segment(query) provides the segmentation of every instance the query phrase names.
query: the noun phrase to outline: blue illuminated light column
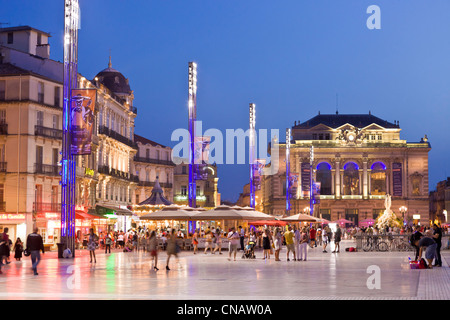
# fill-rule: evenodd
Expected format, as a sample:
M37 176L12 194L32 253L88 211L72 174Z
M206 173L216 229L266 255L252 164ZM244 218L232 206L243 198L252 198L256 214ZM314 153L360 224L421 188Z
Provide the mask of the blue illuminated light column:
M188 192L189 206L195 208L196 206L196 187L195 172L194 172L196 164L195 163L195 133L196 111L197 106L196 104L197 82L197 64L194 62L189 62L189 98L188 102L190 143L189 162L189 181Z
M286 166L286 215L288 216L290 215L291 205L291 200L290 202L291 194L291 189L290 168L290 157L291 137L291 129L289 128L287 129L286 130L286 160L285 158Z
M250 207L255 208L256 203L255 188L254 175L255 171L256 139L256 133L255 129L256 125L256 107L254 103L250 103L249 106L249 153L250 175Z
M310 215L313 216L314 204L314 198L313 200L314 195L313 186L314 186L313 177L313 171L314 153L314 148L315 147L311 146L310 153Z
M64 99L63 104L63 136L62 147L61 196L61 240L65 248L71 249L72 257L75 257L75 161L70 149L71 141L71 119L70 115L71 103L71 90L77 86L78 41L78 30L80 26L80 13L78 0L65 0L65 6L64 10L65 14L64 43L64 80L63 95Z

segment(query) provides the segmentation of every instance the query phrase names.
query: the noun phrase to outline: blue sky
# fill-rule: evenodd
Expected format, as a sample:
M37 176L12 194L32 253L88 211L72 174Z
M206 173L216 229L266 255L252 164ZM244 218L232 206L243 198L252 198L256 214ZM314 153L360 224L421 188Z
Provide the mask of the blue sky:
M337 94L339 94L339 113L371 113L392 122L398 120L402 129L401 137L409 141L419 141L426 133L432 146L429 156L430 189L450 174L449 162L448 123L450 116L450 18L450 2L446 0L369 0L269 0L80 0L82 21L79 36L79 72L90 79L107 66L110 49L113 67L129 78L138 111L135 133L173 147L170 137L173 129L187 127L187 65L190 60L198 62L198 119L203 121L203 128L234 129L248 127L248 104L253 101L257 106L257 128L279 129L281 134L296 121L304 121L319 113L335 113ZM51 57L62 61L63 0L0 0L0 22L8 22L7 26L28 25L51 33ZM248 165L221 165L219 169L219 187L223 199L236 200L248 178ZM381 30L369 30L366 26L367 8L374 4L381 8Z

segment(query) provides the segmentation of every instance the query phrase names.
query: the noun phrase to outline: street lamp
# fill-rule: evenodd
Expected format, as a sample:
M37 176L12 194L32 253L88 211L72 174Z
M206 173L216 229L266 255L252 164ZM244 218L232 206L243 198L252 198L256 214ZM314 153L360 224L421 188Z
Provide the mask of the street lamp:
M405 206L401 206L399 209L399 210L402 214L403 223L405 226L404 216L407 210L407 207Z
M445 223L447 223L447 210L444 209L443 212L443 214L445 218Z
M310 207L305 207L303 210L305 214L309 215L310 211L311 211Z

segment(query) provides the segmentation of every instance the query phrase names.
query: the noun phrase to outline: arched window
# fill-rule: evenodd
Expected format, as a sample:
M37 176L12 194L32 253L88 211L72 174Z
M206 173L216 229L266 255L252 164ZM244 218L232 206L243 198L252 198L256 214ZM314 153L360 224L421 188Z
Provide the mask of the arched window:
M343 185L344 185L343 195L359 195L360 193L359 182L359 168L357 164L353 162L348 162L344 167Z
M316 170L316 182L320 183L320 194L323 195L331 195L332 193L332 180L331 165L325 162L322 162L317 165Z
M371 195L385 195L386 193L386 166L381 162L375 162L371 167L371 175L370 173L371 181L371 189L370 191Z

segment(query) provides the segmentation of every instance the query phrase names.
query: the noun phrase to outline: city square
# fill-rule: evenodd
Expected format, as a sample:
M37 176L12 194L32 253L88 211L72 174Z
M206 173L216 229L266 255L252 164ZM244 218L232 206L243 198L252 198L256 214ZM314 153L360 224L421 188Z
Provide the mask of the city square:
M331 0L322 5L293 0L280 4L273 1L170 1L152 0L133 4L117 0L45 0L22 5L0 0L0 113L0 300L111 300L172 301L170 313L193 315L269 314L277 301L316 301L382 300L423 301L450 299L449 239L450 177L447 170L449 153L447 124L450 113L449 79L450 66L445 62L450 50L445 31L450 24L444 13L450 8L446 2L429 8L418 0L406 3L337 3ZM414 23L407 32L404 6L409 6ZM207 301L218 303L216 308L191 306Z
M450 257L448 250L444 254L443 267L430 270L410 270L408 260L411 253L387 252L356 252L324 253L318 248L309 250L308 261L285 261L285 250L281 251L281 261L276 262L272 256L270 260L262 260L262 253L257 251L257 258L253 260L242 259L238 253L237 261L227 261L228 253L224 250L222 255L185 252L180 253L179 265L173 257L170 263L171 271L164 270L166 254L162 252L159 256L159 271L152 271L150 255L145 252L114 252L106 255L97 249L97 264L89 263L89 255L81 254L75 261L58 259L50 253L46 254L38 267L39 277L33 276L29 258L20 263L13 262L6 269L7 276L0 279L3 288L0 297L4 299L54 299L107 300L111 299L142 300L218 300L222 301L307 300L435 300L448 299L450 274L447 261ZM373 265L380 267L380 288L370 288L367 283L373 272L368 272L368 268ZM343 246L350 246L353 241L347 240Z

